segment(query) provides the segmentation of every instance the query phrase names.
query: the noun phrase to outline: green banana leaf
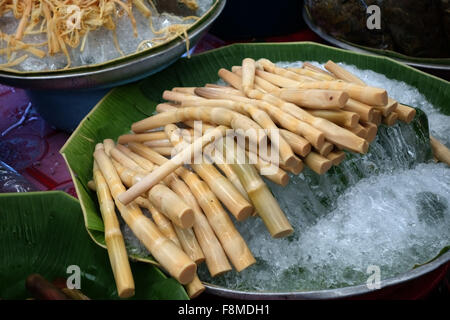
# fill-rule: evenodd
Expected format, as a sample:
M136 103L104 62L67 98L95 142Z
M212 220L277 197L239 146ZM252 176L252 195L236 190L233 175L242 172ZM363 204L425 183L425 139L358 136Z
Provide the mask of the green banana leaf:
M330 59L336 61L354 65L362 69L370 69L383 74L390 78L400 80L418 88L427 98L431 102L445 114L450 114L450 83L412 68L388 58L361 54L347 51L313 43L296 43L272 44L268 43L256 44L236 44L197 55L189 59L181 59L173 65L161 72L139 82L114 89L89 113L74 132L61 151L70 169L82 208L86 227L93 240L98 244L104 247L104 239L103 228L97 203L96 195L87 186L87 182L92 179L92 155L96 143L101 142L106 138L116 139L122 134L129 132L132 123L150 115L154 112L156 105L162 101L161 97L164 90L179 86L202 86L206 83L214 83L219 79L217 73L220 68L230 68L234 65L239 65L244 57L251 57L257 59L265 57L273 61L314 61L325 62ZM138 260L156 263L151 257L130 253L131 257Z
M80 267L81 275L81 291L92 299L117 299L117 292L107 252L93 243L83 228L81 209L78 200L60 191L0 194L0 299L24 299L32 296L25 290L25 278L32 273L41 273L47 280L52 281L57 278L67 278L71 275L66 272L69 265L76 265ZM131 263L136 289L135 299L189 299L182 286L175 280L167 277L157 268L151 265L140 263Z

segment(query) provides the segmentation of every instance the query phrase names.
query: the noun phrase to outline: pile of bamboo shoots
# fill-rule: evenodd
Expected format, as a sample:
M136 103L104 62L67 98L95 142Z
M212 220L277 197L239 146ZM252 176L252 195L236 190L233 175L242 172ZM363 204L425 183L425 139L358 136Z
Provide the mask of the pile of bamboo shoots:
M8 62L0 65L0 69L9 69L20 64L28 58L28 53L42 59L47 55L53 55L61 52L67 57L67 64L65 68L69 68L71 64L69 48L79 48L83 51L89 33L100 28L111 30L116 48L120 54L124 55L116 36L117 19L124 15L128 17L133 29L134 37L138 37L134 8L149 20L149 27L157 37L153 39L143 39L137 50L141 48L143 44L156 44L181 35L187 38L186 31L191 25L181 23L187 19L198 19L198 17L190 17L180 18L180 24L173 24L160 30L154 30L152 22L152 9L157 12L152 0L94 0L90 1L78 0L65 1L59 0L1 0L0 5L0 18L10 11L19 22L15 34L6 34L0 30L0 55L6 55ZM25 42L23 38L27 35L35 35L37 34L46 34L47 41L40 43ZM195 0L180 2L195 10L198 6ZM17 56L17 52L24 52L22 56ZM47 47L47 52L41 49L43 47Z
M120 136L117 144L108 139L97 145L94 155L94 181L105 226L106 241L120 297L131 296L134 286L123 239L115 213L116 207L127 225L166 271L186 287L191 298L205 290L196 273L197 265L204 261L212 277L230 271L233 266L238 272L256 263L253 255L235 226L228 212L239 222L248 219L261 218L273 238L289 236L294 230L262 178L262 170L272 166L272 172L264 177L284 187L288 182L290 173L299 174L305 166L322 175L333 166L337 166L345 157L344 150L366 154L370 142L374 140L380 124L393 125L398 120L409 123L415 117L415 109L405 106L390 98L385 90L368 86L359 79L330 60L325 66L326 71L306 63L300 68L280 68L266 59L254 60L246 57L240 66L233 67L231 71L222 69L218 73L228 86L208 84L204 87L175 88L162 94L167 102L157 105L157 114L132 124L133 133ZM220 152L212 154L209 162L195 163L191 161L194 155L234 132L238 133L250 129L258 129L261 134L248 137L244 145L236 145L236 149L241 148L246 156L245 163L238 162L228 144L223 144ZM245 149L254 142L260 148L264 140L277 145L278 163L270 162L272 158ZM202 131L194 130L196 121L202 121ZM222 157L230 154L232 161L227 163ZM152 214L150 219L141 210L146 209ZM248 161L253 155L254 163Z

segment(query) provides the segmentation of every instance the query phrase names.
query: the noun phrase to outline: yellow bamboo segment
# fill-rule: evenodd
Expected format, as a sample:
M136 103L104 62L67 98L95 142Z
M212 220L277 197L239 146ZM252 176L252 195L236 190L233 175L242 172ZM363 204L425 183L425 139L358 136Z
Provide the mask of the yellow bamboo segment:
M170 157L172 156L174 152L174 148L172 147L153 147L151 148L160 154L164 156ZM146 142L144 142L144 145L146 145Z
M315 152L310 152L304 159L305 164L316 173L321 175L328 171L331 168L333 164L332 160L327 159L329 158L324 157L319 154Z
M247 92L248 90L252 90L254 87L255 73L256 69L255 62L253 59L249 58L245 58L242 62L242 86L243 92Z
M110 156L110 152L115 146L115 142L111 139L104 139L103 144L104 149L107 155Z
M110 152L111 157L125 167L134 171L137 173L141 173L144 174L149 172L152 170L145 170L133 160L130 158L119 149L120 147L116 148L115 146Z
M99 169L96 161L94 161L93 172L93 176L101 213L105 229L105 240L110 261L119 297L126 298L133 296L135 291L135 287L133 278L123 237L121 232L119 223L115 211L115 206L107 184L100 170Z
M174 87L172 90L172 91L195 96L195 95L194 91L196 87Z
M117 144L119 145L116 145L116 149L120 151L122 154L130 159L139 166L139 167L147 172L152 172L155 168L154 164L150 161L145 158L140 156L121 144Z
M231 270L231 266L229 264L222 246L215 235L213 230L210 224L200 208L195 197L193 195L188 188L184 192L180 190L184 195L184 199L194 211L195 215L195 222L193 228L199 243L204 253L209 272L214 277ZM151 149L142 144L133 142L128 145L136 153L158 165L162 165L169 160ZM182 174L189 175L189 171L182 166L175 171L178 175ZM214 219L211 223L216 223Z
M334 145L326 141L322 148L315 151L317 152L321 155L325 157L334 149Z
M367 84L366 83L354 75L330 60L323 66L327 69L327 70L336 76L336 78L343 80L347 82L353 83L357 84L361 86L365 86Z
M378 132L378 128L375 124L368 122L361 122L361 124L367 131L367 135L366 140L370 143L375 140L377 132Z
M153 220L163 235L175 243L179 248L181 245L178 238L173 225L168 219L151 204L149 200L142 197L138 197L135 201L139 206L139 207L147 209L151 215Z
M382 120L382 112L378 110L374 110L373 115L372 121L369 121L372 123L378 126L381 124Z
M89 180L91 181L88 181L87 185L90 190L95 191L96 191L96 186L94 181L93 180Z
M243 221L248 218L253 211L253 207L241 194L233 185L230 181L226 178L215 168L213 164L203 163L197 164L193 163L189 166L205 181L216 196L235 217L239 221ZM175 145L182 143L182 142L179 132L179 128L175 125L165 125L165 131L171 142Z
M246 150L247 156L249 159L249 163L254 165L261 175L265 177L275 183L282 186L286 186L289 181L289 175L283 170L273 164L262 159L255 154L254 154ZM275 172L271 174L262 174L269 170Z
M206 84L205 87L209 88L213 88L218 89L225 93L231 93L229 94L239 95L243 97L246 95L239 90L232 88L234 87L228 86L223 86L212 84Z
M360 117L358 113L345 111L341 110L308 110L313 116L323 118L328 120L340 126L348 128L354 128L359 123Z
M284 129L280 129L280 133L284 138L290 145L293 151L298 155L304 157L311 151L311 143L309 142L304 138L294 133Z
M188 294L190 299L193 299L197 297L202 293L204 292L206 288L205 287L200 280L196 274L193 281L186 285L186 290Z
M353 99L349 99L346 104L342 109L344 111L353 112L359 114L360 118L361 121L365 121L370 122L373 120L375 108L373 107Z
M129 142L143 142L168 139L163 131L157 131L155 132L146 133L138 134L125 134L121 136L119 136L118 141L119 144L125 144Z
M333 80L333 78L325 75L321 73L314 72L306 69L298 68L282 68L278 67L273 63L267 59L259 59L258 62L263 66L265 71L272 73L297 81L301 82L307 80Z
M201 248L195 236L194 232L192 228L183 229L178 227L174 224L175 231L180 242L183 250L197 265L205 261L205 257Z
M279 152L281 162L288 166L294 165L295 161L293 150L287 142L279 133L279 129L266 112L251 104L228 100L220 99L204 99L201 101L195 101L189 100L181 103L182 107L190 107L195 105L200 106L205 106L214 107L221 106L246 115L250 115L253 120L263 128L274 146ZM201 88L196 91L201 93L203 89L207 92L209 92L208 88ZM166 111L170 109L166 107L160 111ZM224 91L220 91L221 95L225 95Z
M331 90L315 89L311 90L291 89L288 88L279 90L276 94L279 98L305 108L323 110L332 110L336 109L338 110L344 107L348 100L349 96L346 92L342 91Z
M146 141L145 144L150 147L172 147L172 145L169 140L165 139L161 140Z
M192 227L194 220L194 214L191 208L171 190L166 186L162 184L158 184L150 189L147 196L151 203L172 222L179 227L184 229ZM145 175L135 173L137 172L123 165L123 162L118 161L116 162L114 156L113 163L123 183L129 187L137 183L143 179Z
M450 166L450 150L443 144L435 138L431 136L430 137L430 141L434 156L437 159L441 162L445 163Z
M390 126L395 125L393 124L397 123L398 118L398 114L395 112L391 112L387 117L383 117L383 119L382 121L385 125Z
M103 150L95 150L94 157L108 185L116 205L125 221L136 236L150 252L155 259L176 279L183 284L191 282L196 274L196 264L180 249L170 240L163 236L154 223L143 215L139 207L134 203L125 205L120 201L118 201L118 196L125 192L125 188L119 178L110 159Z
M254 82L254 87L259 89L265 92L274 92L279 90L280 88L267 81L260 77L256 76L255 75ZM242 77L242 67L234 66L232 68L232 72L237 74L240 77ZM234 94L234 92L229 91L230 94ZM242 97L246 95L241 93ZM238 88L242 88L241 86Z
M300 82L298 81L287 78L286 77L275 74L261 70L256 70L255 75L269 82L278 87L285 88L294 88L298 86Z
M177 226L184 229L193 227L194 222L194 214L192 209L177 195L173 191L167 187L161 184L157 184L149 190L148 197L150 201L157 209L163 213Z
M341 151L331 151L327 156L326 155L327 159L331 160L334 166L338 166L345 158L346 156L345 152Z
M160 182L164 178L183 164L191 160L194 155L199 153L205 145L224 136L226 131L226 127L222 126L217 127L196 140L188 147L164 164L145 177L138 183L134 185L129 189L117 198L124 204L128 204L141 194L149 190L153 186Z
M214 88L197 88L196 93L207 98L214 99L231 99L231 100L248 104L252 104L265 111L272 119L276 123L280 126L290 131L306 138L312 145L320 148L323 144L325 140L325 137L323 133L306 123L294 117L275 106L267 102L259 100L246 98L240 96L225 94L219 90L215 90ZM237 76L232 73L230 74L237 77Z
M358 124L355 128L350 129L353 133L362 138L365 139L368 137L368 132L362 125Z
M416 114L416 110L415 109L404 105L399 103L395 111L398 115L399 119L400 120L404 122L409 123L413 120Z
M304 167L303 162L300 158L296 157L297 159L297 163L293 166L289 167L283 166L285 165L280 164L280 168L284 170L288 171L294 174L294 175L298 175L299 174L303 171Z

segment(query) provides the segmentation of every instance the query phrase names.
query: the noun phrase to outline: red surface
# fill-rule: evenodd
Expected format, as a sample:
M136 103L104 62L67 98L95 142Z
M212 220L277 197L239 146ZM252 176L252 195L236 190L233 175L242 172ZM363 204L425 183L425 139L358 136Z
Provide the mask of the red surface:
M32 106L24 116L25 111L30 103L23 90L10 88L0 84L0 159L14 168L22 174L40 190L62 190L76 197L75 190L69 172L59 151L69 137L67 133L61 132L51 127L33 110ZM375 292L367 298L391 298L414 299L426 297L448 273L449 263L434 272L405 286L396 287L386 291ZM311 30L304 30L300 32L285 36L267 38L266 42L309 41L322 42ZM194 53L200 53L232 43L223 41L208 33L196 47ZM9 129L23 118L22 125ZM445 290L449 291L448 280L444 280L447 286Z

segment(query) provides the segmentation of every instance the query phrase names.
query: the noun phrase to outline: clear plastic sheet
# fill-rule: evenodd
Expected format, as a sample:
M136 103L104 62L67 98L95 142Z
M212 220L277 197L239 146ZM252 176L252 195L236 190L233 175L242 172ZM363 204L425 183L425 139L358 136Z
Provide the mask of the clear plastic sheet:
M32 184L21 175L8 165L0 160L0 193L24 192L34 191L38 190Z

